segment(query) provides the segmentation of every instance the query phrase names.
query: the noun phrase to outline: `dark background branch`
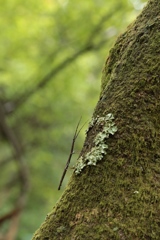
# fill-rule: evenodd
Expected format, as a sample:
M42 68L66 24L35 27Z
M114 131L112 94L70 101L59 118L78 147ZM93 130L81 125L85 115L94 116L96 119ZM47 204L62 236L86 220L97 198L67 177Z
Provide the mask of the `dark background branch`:
M97 24L93 29L90 34L83 47L73 54L74 55L69 56L65 59L57 66L50 70L50 72L45 75L39 82L35 87L27 91L20 96L19 96L11 103L10 103L12 106L9 111L8 113L14 112L22 105L35 93L39 90L46 86L46 84L50 81L61 71L68 66L77 59L84 54L88 52L100 49L104 45L106 44L107 40L108 39L104 38L96 43L94 43L95 40L97 35L101 32L103 32L103 25L107 20L111 18L114 13L121 7L121 4L118 4L113 10L106 14L102 16L98 23ZM53 62L55 55L57 55L57 51L56 51L48 57L45 65L47 64L48 60Z
M4 133L6 138L11 145L13 149L14 155L15 157L12 159L14 160L17 167L17 175L19 180L20 188L19 196L17 197L17 201L13 209L3 216L0 217L0 224L4 223L5 221L10 219L20 214L20 213L23 209L25 205L28 192L29 188L29 184L28 171L27 166L23 158L23 149L18 138L12 129L7 122L7 121L4 109L3 110L3 105L0 101L0 125L3 130L3 134Z

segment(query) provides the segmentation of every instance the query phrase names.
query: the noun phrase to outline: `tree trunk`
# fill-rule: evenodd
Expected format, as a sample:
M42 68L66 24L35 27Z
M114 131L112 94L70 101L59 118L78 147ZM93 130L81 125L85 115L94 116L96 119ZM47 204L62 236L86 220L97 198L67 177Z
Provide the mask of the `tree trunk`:
M83 240L118 239L123 240L134 239L160 239L160 0L150 0L147 5L134 23L129 26L127 31L119 37L107 60L103 71L101 95L93 115L82 151L69 184L63 195L51 213L47 215L46 220L34 235L33 240Z

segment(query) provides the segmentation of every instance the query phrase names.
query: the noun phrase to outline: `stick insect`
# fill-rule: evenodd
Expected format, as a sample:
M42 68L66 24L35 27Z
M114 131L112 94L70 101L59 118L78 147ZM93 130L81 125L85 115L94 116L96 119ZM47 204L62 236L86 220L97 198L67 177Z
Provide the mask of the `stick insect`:
M67 171L71 160L72 156L74 153L74 148L75 142L81 130L84 126L86 124L85 122L79 130L78 129L82 118L81 116L77 124L74 135L72 141L70 152L67 162L65 167L61 178L60 181L59 185L58 190L60 190L61 186Z

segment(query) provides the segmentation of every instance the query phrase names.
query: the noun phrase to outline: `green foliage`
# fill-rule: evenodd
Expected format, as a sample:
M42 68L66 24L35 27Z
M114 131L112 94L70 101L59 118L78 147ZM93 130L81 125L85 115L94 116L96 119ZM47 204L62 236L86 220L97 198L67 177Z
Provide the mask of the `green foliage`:
M101 69L109 49L117 36L135 17L139 13L133 6L134 1L121 0L117 6L117 1L94 0L82 1L78 3L73 0L68 1L64 0L32 1L9 0L5 1L1 1L0 32L1 32L0 41L0 100L2 101L5 111L7 124L14 132L17 138L22 145L24 151L23 156L29 169L31 188L29 193L27 205L23 213L19 233L17 239L30 239L31 235L39 225L46 214L52 207L60 196L62 194L56 190L69 152L70 145L77 120L82 114L84 122L89 119L99 95ZM19 186L16 180L17 170L17 166L12 158L13 147L3 134L3 129L0 128L1 153L0 158L0 164L8 159L7 163L0 167L4 170L1 173L1 198L0 202L1 206L0 214L3 215L13 206L19 190ZM84 132L82 131L76 144L75 151L80 150L84 136ZM64 181L64 185L67 185L68 177ZM71 60L75 53L75 59ZM135 2L141 4L140 0ZM75 163L76 156L73 161Z

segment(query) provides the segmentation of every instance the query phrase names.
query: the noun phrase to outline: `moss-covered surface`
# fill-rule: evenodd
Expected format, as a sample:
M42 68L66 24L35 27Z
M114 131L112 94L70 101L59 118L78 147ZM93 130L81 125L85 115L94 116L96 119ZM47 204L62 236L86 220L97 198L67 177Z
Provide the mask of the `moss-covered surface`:
M94 118L98 115L102 117L109 113L113 113L118 131L107 139L107 143L108 147L107 152L102 161L98 162L96 166L86 166L79 175L73 174L69 184L62 197L53 210L47 217L45 221L35 234L33 240L91 240L98 240L102 239L107 240L115 239L124 240L141 240L160 239L160 0L151 0L141 14L133 24L129 26L127 31L119 37L107 60L103 73L101 96L94 113ZM89 130L82 151L82 156L86 154L93 146L93 142L100 128L94 125Z

